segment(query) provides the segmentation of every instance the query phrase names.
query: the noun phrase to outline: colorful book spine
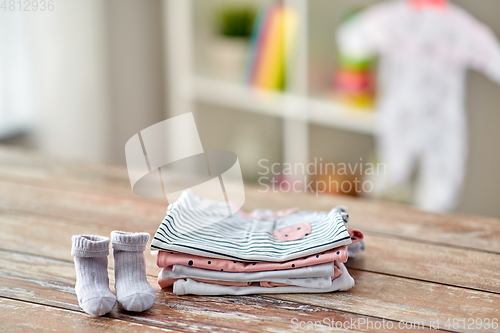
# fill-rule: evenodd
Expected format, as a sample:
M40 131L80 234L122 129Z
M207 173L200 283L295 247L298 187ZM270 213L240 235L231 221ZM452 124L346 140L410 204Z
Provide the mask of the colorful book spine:
M257 69L261 59L262 50L265 44L269 27L272 17L272 13L276 6L276 2L271 4L260 11L256 19L251 38L250 43L250 52L249 61L247 67L246 83L252 84L255 80Z
M279 88L277 85L278 77L282 66L281 62L283 61L284 37L283 6L279 5L273 14L271 23L269 27L268 36L261 55L262 59L259 64L254 83L259 88L274 90Z
M247 77L250 84L259 88L273 90L284 90L286 81L286 72L287 62L290 61L297 29L298 25L298 18L295 11L279 2L274 4L266 9L264 14L261 14L251 44L251 62L249 66L249 73Z

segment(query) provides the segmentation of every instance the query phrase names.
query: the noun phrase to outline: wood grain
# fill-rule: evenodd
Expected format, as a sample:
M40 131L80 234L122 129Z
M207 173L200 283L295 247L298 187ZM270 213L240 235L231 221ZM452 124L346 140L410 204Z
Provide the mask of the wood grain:
M302 193L271 193L264 195L257 190L262 188L246 185L246 209L264 208L281 209L292 207L299 207L310 210L328 210L338 205L347 206L350 217L349 224L364 231L375 232L396 238L405 238L443 245L500 253L500 220L492 218L454 214L438 214L419 211L406 206L367 199L336 195L320 195L316 197L312 194Z
M497 219L454 214L441 215L417 211L404 206L364 199L335 195L320 195L316 198L313 194L295 193L261 193L262 187L246 184L246 209L264 208L279 209L295 206L313 210L328 210L337 205L348 206L352 224L366 231L376 232L400 238L405 237L430 242L500 253L500 223ZM36 153L0 146L0 179L14 184L38 186L49 189L56 189L68 191L81 191L95 194L117 196L151 204L157 203L163 213L167 202L163 199L137 197L131 192L126 169L120 166L75 162L62 162L44 157Z
M366 238L366 251L357 258L349 262L348 267L357 268L363 270L458 286L491 292L500 293L500 255L463 249L380 236L367 233ZM97 234L107 236L115 227L96 222L87 222L59 217L52 218L19 212L2 212L0 208L0 227L7 232L0 234L1 247L12 250L44 255L66 260L73 260L70 254L71 242L71 236L75 234ZM148 252L145 254L148 274L155 276L159 270L156 266L155 257ZM142 229L153 234L159 222L144 220ZM123 219L121 228L126 231L135 231L135 221ZM27 238L33 246L27 248L25 242ZM19 225L26 226L20 229ZM99 214L99 210L94 213Z
M131 322L107 317L90 317L82 313L64 309L56 308L14 300L2 298L0 296L0 319L2 332L8 333L27 332L80 332L84 333L93 332L107 332L112 333L135 332L174 332L176 331ZM18 317L22 313L23 318Z
M292 328L292 319L297 318L298 322L303 321L305 326L307 322L323 322L323 330L330 330L330 322L356 322L362 317L365 321L380 322L382 319L319 306L307 305L290 301L261 296L224 297L176 296L169 290L159 290L154 278L150 277L148 282L156 288L156 300L153 308L143 314L132 314L122 310L117 305L108 317L131 321L141 324L177 330L220 331L237 332L242 326L251 331L286 331ZM0 296L58 308L81 312L74 291L74 268L71 262L50 259L23 254L0 251ZM114 285L113 272L109 269L111 291Z
M493 253L488 253L444 246L397 239L391 237L374 235L368 232L365 236L366 251L348 263L348 267L387 274L433 282L492 292L500 294L500 255Z
M8 209L48 216L49 217L63 217L68 219L94 223L113 227L117 229L128 227L137 230L155 231L165 214L166 206L151 202L118 196L113 196L98 192L76 191L71 191L47 188L31 185L10 183L0 181L0 208ZM148 226L149 230L143 227Z
M78 161L63 161L45 156L43 156L33 151L8 147L10 146L0 145L0 174L5 177L20 182L28 181L35 184L44 184L44 181L50 180L53 186L65 186L72 185L81 188L85 188L94 190L98 189L111 193L119 193L123 196L128 196L135 197L130 188L130 184L127 171L122 165L101 164Z
M308 295L273 295L274 298L321 306L347 311L354 311L361 314L370 313L370 315L404 322L423 322L428 326L430 320L440 319L440 328L446 329L443 325L448 318L496 318L500 319L500 295L470 290L456 287L389 276L373 273L358 271L351 268L350 272L357 284L347 293L318 294L315 298ZM492 330L474 329L474 332L491 332ZM470 330L459 329L456 331L470 332Z
M313 295L270 295L266 298L274 298L362 314L374 318L386 318L394 321L427 322L431 318L435 318L438 314L443 317L458 318L467 314L487 318L498 316L500 300L500 295L479 292L465 289L383 275L355 270L350 270L356 282L356 286L350 291L346 293L336 293ZM0 268L19 277L20 281L15 280L8 288L13 288L17 291L26 290L20 296L29 297L21 299L52 304L63 301L68 304L64 307L75 309L76 305L76 298L72 289L74 283L75 275L72 262L48 259L22 254L13 254L5 251L0 253ZM167 291L162 291L157 294L160 300L164 297L168 298L163 305L170 304L175 301L176 306L184 306L186 297L196 302L208 302L203 299L215 299L210 297L192 297L188 296L178 297ZM158 288L154 277L150 277L149 281L154 287ZM469 307L465 309L461 306L462 300L467 300ZM38 282L33 286L25 286L34 280ZM481 312L473 313L469 309L481 309ZM110 280L113 285L112 271L110 269ZM60 291L57 295L51 294L54 290ZM9 285L3 279L1 285ZM3 294L5 296L16 297L12 294ZM435 309L441 309L436 314ZM431 308L429 301L433 301ZM48 294L45 287L49 288ZM48 280L42 280L48 276ZM327 317L323 316L320 321ZM33 295L34 290L37 294Z
M17 211L5 210L0 209L0 228L3 232L0 233L0 247L1 249L48 257L72 262L73 258L70 253L71 249L71 236L79 234L102 235L108 237L112 230L116 230L115 226L110 226L99 223L95 223L69 219L65 218L49 217L43 215L29 214ZM160 270L156 265L156 257L152 255L150 251L146 249L145 254L147 272L152 276L156 276ZM134 227L123 225L121 230L130 232L137 231ZM108 263L109 267L112 267L113 263L110 255ZM147 228L141 229L153 233Z
M117 307L105 318L92 318L80 311L74 292L75 271L70 253L71 235L80 233L106 235L114 230L155 232L164 215L166 200L136 197L131 191L126 170L122 167L97 164L60 162L37 154L0 147L0 272L0 315L3 331L64 330L69 327L76 331L151 331L160 330L211 332L270 331L277 332L293 330L291 319L296 318L304 322L320 322L327 318L337 321L364 319L379 323L389 320L396 325L400 321L429 324L429 320L439 318L441 329L446 318L500 318L500 220L460 215L443 215L418 212L407 207L367 200L331 195L314 196L302 193L260 193L257 186L246 186L246 210L258 208L282 209L295 206L308 210L328 210L337 205L348 206L351 218L349 225L365 231L367 251L348 263L349 270L356 281L356 286L348 292L321 294L302 294L223 297L176 296L169 290L159 290L156 283L157 268L153 256L146 252L148 280L157 290L157 299L152 309L142 314L130 314ZM113 287L112 259L108 273ZM333 331L327 327L319 327L321 331ZM364 331L379 331L369 328Z

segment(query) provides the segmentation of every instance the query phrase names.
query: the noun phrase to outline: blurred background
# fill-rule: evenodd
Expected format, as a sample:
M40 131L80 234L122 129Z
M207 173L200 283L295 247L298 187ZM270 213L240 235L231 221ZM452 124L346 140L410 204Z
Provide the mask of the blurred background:
M335 34L341 24L357 11L381 1L359 0L288 0L277 9L276 2L264 0L56 0L47 2L45 10L31 6L29 12L16 7L0 8L0 143L34 149L51 156L77 160L104 162L125 165L124 147L127 140L142 129L167 118L188 112L194 113L204 149L227 149L238 155L245 181L252 184L259 181L262 159L269 166L275 163L305 163L320 159L325 162L340 163L377 162L375 154L376 80L377 59L368 59L354 66L339 54ZM466 175L456 212L500 217L500 172L500 149L496 146L500 141L500 88L481 74L469 70L466 83L466 103L469 137L469 153ZM500 37L500 2L496 0L473 1L452 0L493 30ZM381 198L411 204L411 196L403 188ZM267 45L258 38L265 33L282 42ZM283 29L272 27L273 17Z

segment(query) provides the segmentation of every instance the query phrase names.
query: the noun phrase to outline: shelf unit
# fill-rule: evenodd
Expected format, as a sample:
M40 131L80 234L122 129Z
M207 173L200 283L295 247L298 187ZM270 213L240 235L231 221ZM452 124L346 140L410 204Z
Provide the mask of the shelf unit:
M287 92L268 91L252 87L244 83L229 82L197 75L193 69L193 8L194 2L203 0L164 0L164 25L166 67L167 71L168 101L170 116L193 111L195 102L204 102L262 115L282 118L284 123L283 130L283 162L294 163L307 163L309 159L309 123L370 135L375 133L375 113L371 110L360 110L331 99L321 99L310 96L308 89L307 40L307 20L308 0L283 0L286 5L294 8L298 14L300 25L299 32L295 38L296 48L294 61L286 68L287 76L294 79L287 83Z
M290 94L259 89L240 84L202 77L196 77L191 80L194 84L193 95L186 98L199 101L265 115L286 118L294 118L314 124L365 134L374 134L375 113L371 110L361 110L333 100L314 98L305 98ZM303 119L300 110L292 110L299 107L304 107L307 111L307 118Z

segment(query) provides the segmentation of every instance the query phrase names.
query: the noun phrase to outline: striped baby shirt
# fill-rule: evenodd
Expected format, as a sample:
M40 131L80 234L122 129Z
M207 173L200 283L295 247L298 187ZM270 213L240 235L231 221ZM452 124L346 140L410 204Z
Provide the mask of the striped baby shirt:
M282 262L312 255L351 243L350 237L341 214L344 211L340 208L334 208L330 212L310 211L299 211L283 216L263 213L247 214L237 212L228 216L228 207L226 203L194 196L190 190L185 190L179 199L168 207L166 216L160 225L153 239L151 246L152 251L159 250L170 251L206 257L244 261L259 261ZM296 226L300 228L305 225L309 226L301 239L285 240L278 236L280 230L289 230Z

